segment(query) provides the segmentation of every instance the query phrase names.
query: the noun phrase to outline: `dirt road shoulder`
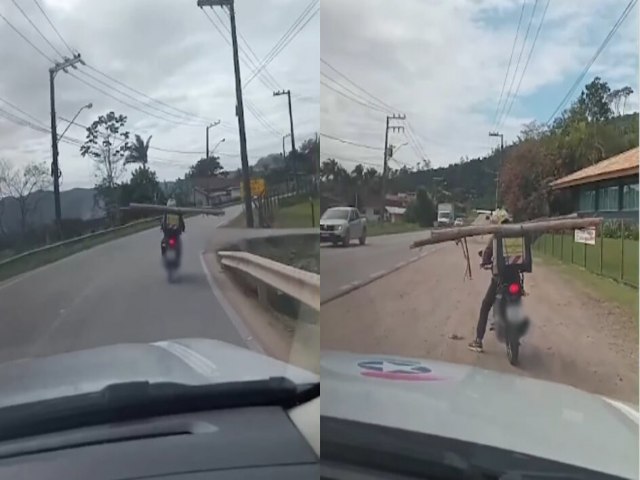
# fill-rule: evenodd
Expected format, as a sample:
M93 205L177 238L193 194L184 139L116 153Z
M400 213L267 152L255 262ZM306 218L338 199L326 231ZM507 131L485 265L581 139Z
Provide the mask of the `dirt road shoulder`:
M346 296L324 305L321 310L321 344L323 349L335 349L366 353L379 353L412 356L468 364L568 384L587 391L638 404L638 330L636 320L625 310L597 298L575 282L569 282L547 265L536 263L534 272L525 278L525 287L529 294L525 299L525 308L532 319L532 329L523 341L520 368L509 366L503 345L497 342L492 332L486 332L484 354L478 354L467 350L467 343L473 338L480 304L489 281L489 274L472 265L473 280L464 280L464 262L459 247L450 245L429 256ZM474 240L468 249L475 251L483 246L482 241Z

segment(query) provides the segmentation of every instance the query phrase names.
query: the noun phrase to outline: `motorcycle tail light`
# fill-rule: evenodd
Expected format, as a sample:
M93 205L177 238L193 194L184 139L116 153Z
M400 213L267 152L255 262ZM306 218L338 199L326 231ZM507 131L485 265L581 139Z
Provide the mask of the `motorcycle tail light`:
M176 243L176 239L172 237L173 238L169 238L168 242L170 247L174 247Z
M508 290L511 295L516 295L520 293L520 285L517 283L513 283L509 285Z

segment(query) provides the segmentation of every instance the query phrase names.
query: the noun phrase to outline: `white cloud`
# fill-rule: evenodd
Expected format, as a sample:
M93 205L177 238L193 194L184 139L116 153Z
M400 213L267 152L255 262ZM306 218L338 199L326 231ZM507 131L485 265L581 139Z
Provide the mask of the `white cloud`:
M237 119L235 115L235 88L231 48L209 22L194 0L39 0L41 4L67 42L79 51L87 63L132 87L184 111L212 120L222 119L222 124L210 130L211 147L224 136L225 140L218 151L226 168L234 169L240 166ZM181 126L138 112L103 95L61 72L56 79L56 105L59 116L71 118L80 106L92 101L94 109L82 112L77 121L87 125L98 115L112 109L129 117L128 128L134 133L154 136L150 145L175 150L205 150L205 122L196 127ZM319 129L319 89L318 85L319 19L316 15L269 65L268 70L276 79L278 87L292 90L296 136L301 141ZM7 66L0 76L0 97L10 101L49 126L48 63L0 19L0 62ZM298 0L245 0L236 4L237 24L242 48L249 54L245 39L260 59L268 53L309 2ZM251 163L266 154L282 150L280 132L289 132L287 102L273 97L271 85L265 86L258 77L244 91L248 151ZM0 156L18 164L36 160L50 162L50 137L0 119ZM60 156L64 188L93 185L93 169L90 161L79 156L77 147L61 144ZM151 163L163 180L181 176L200 156L151 151ZM51 58L57 55L37 34L11 2L3 2L0 12ZM33 2L18 1L20 5L61 53L68 53ZM86 68L79 69L145 102L144 98ZM251 104L257 106L276 134L262 126L250 113ZM70 137L84 139L84 130L74 127L66 134ZM151 114L176 121L177 117L146 107ZM251 70L241 63L243 83L249 78ZM207 8L210 17L229 36L213 11ZM128 104L139 104L108 89ZM217 14L229 25L224 10L216 9ZM94 80L86 79L102 89L107 89ZM67 126L60 121L58 132ZM157 104L161 110L170 110ZM1 102L0 107L10 109Z
M322 0L321 50L323 58L358 84L407 116L435 166L455 162L463 155L475 156L487 153L496 142L486 135L493 127L492 121L505 74L522 2L518 0L443 0L390 2L382 0ZM551 1L531 60L510 114L502 126L506 140L514 140L522 124L536 118L543 122L565 93L558 86L576 78L628 2L615 0ZM382 146L384 138L384 113L366 110L323 86L321 90L321 123L323 132L353 141ZM638 26L636 10L619 31L586 78L599 74L613 86L622 83L637 85ZM366 160L371 152L326 140L322 144L322 150L338 156ZM539 0L520 66L521 73L546 1ZM534 1L528 0L512 67L513 72ZM412 166L418 157L411 149L403 150L405 161ZM321 71L348 86L348 83L323 64ZM557 92L558 98L542 98L542 90ZM547 107L526 110L525 106L537 103ZM323 76L323 81L336 85ZM404 141L399 134L396 142Z

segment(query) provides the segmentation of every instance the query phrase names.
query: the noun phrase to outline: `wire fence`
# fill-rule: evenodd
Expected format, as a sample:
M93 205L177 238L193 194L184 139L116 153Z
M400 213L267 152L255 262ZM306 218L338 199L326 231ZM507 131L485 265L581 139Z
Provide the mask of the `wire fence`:
M638 221L630 220L607 220L596 231L595 245L577 242L573 231L545 234L538 237L533 246L534 251L548 255L565 263L579 266L590 272L610 278L632 287L638 288L639 280L638 262L639 258Z
M290 185L268 188L264 195L253 198L254 218L257 218L257 225L261 228L269 228L273 226L277 211L285 207L290 206L304 202L308 202L308 207L306 215L308 215L308 226L312 227L316 226L319 215L313 199L318 197L318 190L313 178L301 178L296 185Z

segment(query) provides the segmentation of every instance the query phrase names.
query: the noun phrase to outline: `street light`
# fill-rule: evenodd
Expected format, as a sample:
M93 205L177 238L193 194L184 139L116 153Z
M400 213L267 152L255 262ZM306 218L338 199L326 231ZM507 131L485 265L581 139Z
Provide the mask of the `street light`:
M290 135L290 133L288 133L282 137L282 147L283 161L286 156L285 145L285 141Z
M93 103L89 103L81 107L72 119L68 124L64 131L58 137L58 142L60 142L64 135L68 130L82 111L82 110L87 109L91 109L93 105L91 104Z
M212 154L214 154L217 148L221 143L225 142L225 138L221 138L223 139L219 140L212 150L211 153Z
M501 149L500 158L497 170L496 177L496 186L495 205L495 209L498 209L499 190L500 172L501 168L504 158L504 149L503 134L498 132L489 132L489 137L500 137L501 143Z
M206 127L206 158L209 158L209 129L218 125L221 121L219 120L210 124Z

